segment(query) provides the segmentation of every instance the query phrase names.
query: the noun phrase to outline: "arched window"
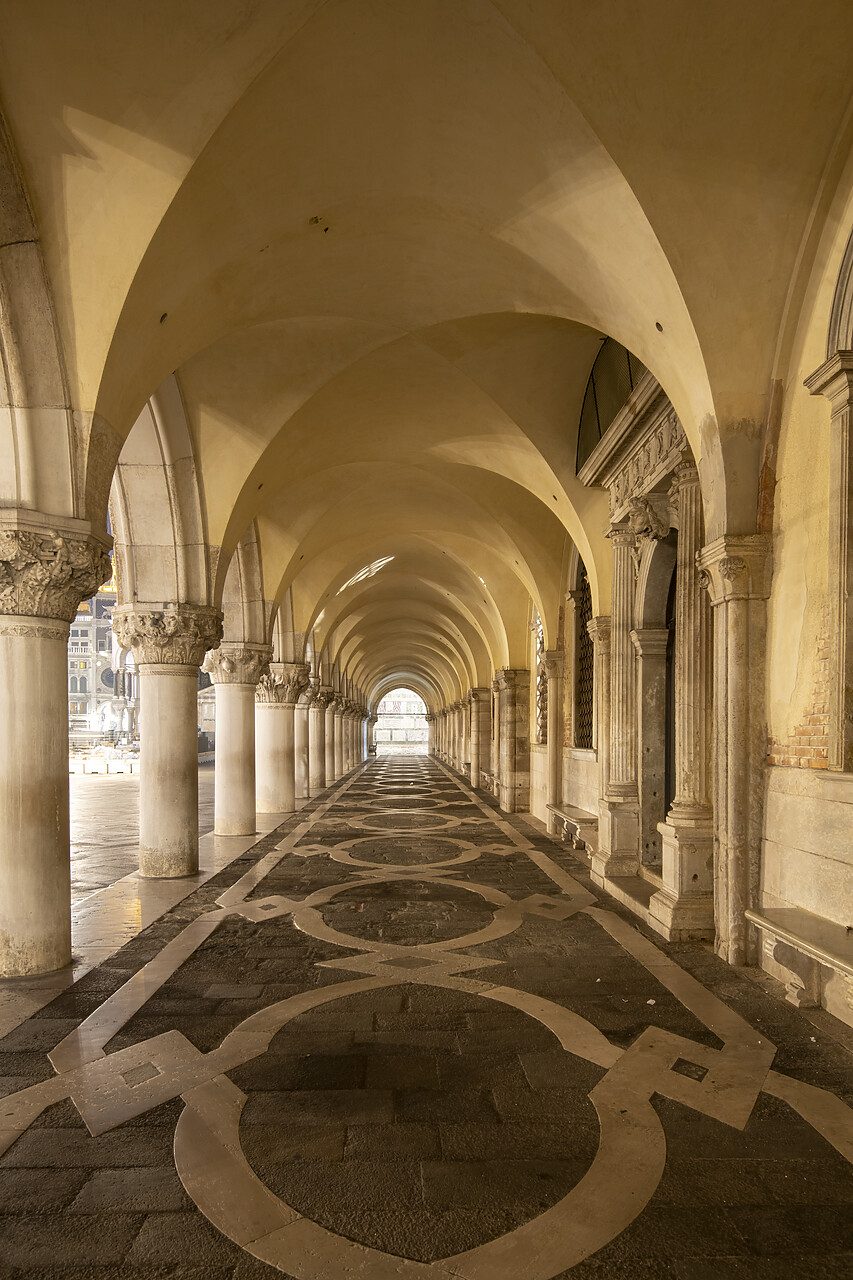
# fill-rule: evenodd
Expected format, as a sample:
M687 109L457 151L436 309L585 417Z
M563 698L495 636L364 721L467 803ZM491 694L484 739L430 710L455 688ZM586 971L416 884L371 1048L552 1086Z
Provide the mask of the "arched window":
M604 341L593 365L583 400L578 437L576 470L580 470L612 423L647 369L633 354L615 340L609 338Z
M581 562L578 579L578 596L576 614L577 623L576 646L574 737L574 746L583 749L593 749L594 667L594 645L588 629L592 616L591 592L585 567Z
M77 693L78 689L78 682L76 676L72 676L70 679L70 692Z
M82 693L88 693L87 677L81 675L79 685L79 691Z

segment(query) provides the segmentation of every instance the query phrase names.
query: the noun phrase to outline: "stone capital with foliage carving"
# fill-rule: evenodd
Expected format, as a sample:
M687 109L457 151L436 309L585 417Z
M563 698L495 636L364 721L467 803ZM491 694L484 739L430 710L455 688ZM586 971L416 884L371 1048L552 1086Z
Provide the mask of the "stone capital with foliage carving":
M214 684L237 684L256 685L259 679L266 671L272 655L272 646L234 642L224 642L216 649L208 652L205 657L202 669L210 675Z
M81 601L92 596L111 575L111 565L107 543L87 533L60 532L54 529L3 525L0 521L0 615L57 619L70 624Z
M271 703L284 706L295 706L303 690L308 686L310 669L307 663L269 663L269 673L259 679L256 689L256 701L263 703Z
M334 690L330 687L320 685L317 690L314 700L314 705L321 713L325 713L335 696Z
M169 604L158 610L146 609L132 605L119 607L113 613L113 629L122 647L131 649L137 666L152 665L175 665L200 666L207 652L217 647L223 635L223 616L219 610L210 606L191 604Z

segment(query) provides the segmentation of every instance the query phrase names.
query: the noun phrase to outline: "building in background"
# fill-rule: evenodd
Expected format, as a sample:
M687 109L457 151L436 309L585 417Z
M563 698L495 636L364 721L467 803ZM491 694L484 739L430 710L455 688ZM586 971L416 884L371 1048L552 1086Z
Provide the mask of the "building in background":
M374 736L378 754L394 753L411 754L426 753L428 734L425 705L422 699L409 690L401 688L391 692L384 697L378 708L378 720L375 727Z

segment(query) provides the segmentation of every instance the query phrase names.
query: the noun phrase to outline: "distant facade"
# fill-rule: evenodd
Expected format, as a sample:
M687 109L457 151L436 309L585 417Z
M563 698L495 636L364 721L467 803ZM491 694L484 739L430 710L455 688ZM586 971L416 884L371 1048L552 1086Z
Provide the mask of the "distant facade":
M379 753L398 750L405 752L426 749L428 734L425 705L420 698L409 690L397 689L388 694L381 702L378 709L378 719L374 732L374 739Z

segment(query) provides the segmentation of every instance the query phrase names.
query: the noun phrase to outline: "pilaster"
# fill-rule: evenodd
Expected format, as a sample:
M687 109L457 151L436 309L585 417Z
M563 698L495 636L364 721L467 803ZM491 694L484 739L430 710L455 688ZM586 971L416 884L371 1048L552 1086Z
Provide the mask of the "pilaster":
M564 654L558 650L545 651L543 659L548 685L547 722L547 762L548 766L546 804L560 805L562 798L563 733L562 728L562 678L564 666ZM553 835L557 833L559 819L548 810L547 823L548 832Z
M500 691L500 808L506 812L520 812L529 810L529 688L530 674L528 670L503 669L496 673Z

